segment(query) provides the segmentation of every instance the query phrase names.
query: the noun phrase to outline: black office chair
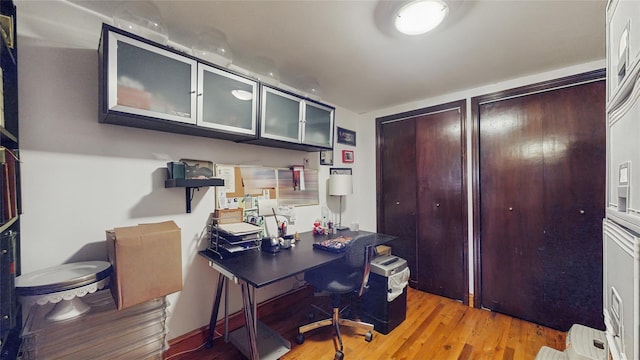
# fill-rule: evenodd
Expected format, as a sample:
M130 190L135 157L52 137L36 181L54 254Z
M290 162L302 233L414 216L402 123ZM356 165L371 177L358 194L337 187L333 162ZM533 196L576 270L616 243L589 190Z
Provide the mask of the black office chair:
M371 235L361 235L353 238L346 248L344 257L341 262L337 264L333 263L323 267L305 272L305 280L313 286L318 292L328 292L331 296L332 315L321 309L317 308L331 317L299 327L299 333L296 338L297 344L302 344L305 339L304 334L309 331L326 326L333 326L341 348L335 352L335 360L343 359L343 345L339 325L367 330L365 340L369 342L373 339L372 331L375 327L371 324L342 318L339 316L350 306L340 309L342 295L357 291L359 298L363 294L368 281L370 270L370 262L375 252L374 243L375 237Z

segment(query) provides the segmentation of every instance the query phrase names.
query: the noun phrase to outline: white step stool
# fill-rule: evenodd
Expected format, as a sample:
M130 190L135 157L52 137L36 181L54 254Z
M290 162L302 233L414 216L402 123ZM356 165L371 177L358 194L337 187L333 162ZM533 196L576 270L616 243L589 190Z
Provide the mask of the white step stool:
M567 360L569 359L566 353L557 350L546 346L542 346L537 354L535 358L535 360Z
M568 358L572 360L608 360L608 349L605 331L601 331L574 323L567 334L566 341L566 347L565 351L568 355Z
M536 356L535 360L608 360L608 347L605 332L577 324L573 324L567 334L566 341L566 347L564 352L559 351L546 346L541 347L541 348Z

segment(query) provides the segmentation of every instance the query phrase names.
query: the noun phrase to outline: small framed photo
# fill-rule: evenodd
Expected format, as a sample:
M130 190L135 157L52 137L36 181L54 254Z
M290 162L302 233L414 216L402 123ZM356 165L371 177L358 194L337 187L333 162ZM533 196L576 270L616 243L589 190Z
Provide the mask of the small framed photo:
M337 127L337 142L343 144L354 146L356 145L356 132L339 127Z
M342 162L345 163L354 163L354 151L352 150L342 150Z
M320 151L320 165L333 165L333 151L331 150Z
M330 175L352 175L352 168L330 168Z

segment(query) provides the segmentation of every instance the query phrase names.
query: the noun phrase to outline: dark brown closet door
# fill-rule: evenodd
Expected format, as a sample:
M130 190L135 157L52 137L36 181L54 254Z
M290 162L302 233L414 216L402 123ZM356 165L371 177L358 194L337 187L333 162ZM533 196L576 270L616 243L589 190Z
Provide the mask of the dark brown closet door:
M465 241L467 229L466 216L466 204L463 177L463 156L464 140L462 134L460 109L454 109L416 117L417 201L418 216L417 223L418 254L417 263L417 288L427 292L459 300L465 299L467 294L468 268L465 263Z
M542 193L543 171L543 154L539 147L542 130L541 102L526 96L483 105L480 111L480 162L481 214L482 294L481 305L489 309L532 321L538 320L534 305L541 293L538 280L541 257L539 250L543 237L543 202Z
M398 236L398 240L391 243L394 254L407 259L411 272L410 285L414 288L467 302L468 287L467 242L467 212L465 170L465 136L464 121L466 110L465 101L458 101L378 119L378 231Z
M605 81L582 85L579 91L566 88L542 95L545 111L553 114L554 121L544 121L544 158L545 248L543 261L544 279L543 287L544 301L540 310L553 314L546 320L550 327L567 331L574 322L604 330L602 318L602 220L605 215L605 180L606 162Z
M379 231L392 235L398 236L398 239L392 242L393 253L407 260L411 273L411 284L415 287L416 270L416 180L415 121L410 120L390 121L379 127L379 147L383 150L379 152L379 163L378 168L380 181L379 186L379 197L381 205L379 212Z
M602 278L601 222L604 215L605 139L604 80L552 90L480 105L479 116L481 302L483 307L565 331L575 322L602 329Z

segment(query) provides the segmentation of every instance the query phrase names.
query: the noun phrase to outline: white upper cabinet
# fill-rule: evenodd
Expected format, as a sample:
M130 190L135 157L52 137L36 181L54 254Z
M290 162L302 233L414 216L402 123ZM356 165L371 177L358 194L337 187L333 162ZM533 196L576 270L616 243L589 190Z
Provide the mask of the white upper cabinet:
M256 135L258 82L241 77L205 64L198 64L198 76L199 80L197 96L197 124L203 127L251 135Z
M108 61L108 109L149 117L155 117L172 121L196 124L196 101L195 92L196 88L197 66L196 61L111 31L108 36L109 48Z
M330 107L275 88L263 85L261 96L261 126L259 143L270 144L274 146L287 147L287 144L294 144L295 148L304 149L321 148L328 149L332 148L333 138L334 108Z
M284 92L265 86L263 86L262 97L261 128L260 137L278 140L297 143L301 142L302 113L303 103L300 98Z
M159 44L103 23L101 42L99 46L100 76L100 122L170 132L307 151L331 149L333 144L334 108L286 91L263 85L256 79L217 66L164 45Z
M333 140L334 109L324 105L307 101L305 101L304 122L302 142L306 144L315 145L327 148L332 148Z

